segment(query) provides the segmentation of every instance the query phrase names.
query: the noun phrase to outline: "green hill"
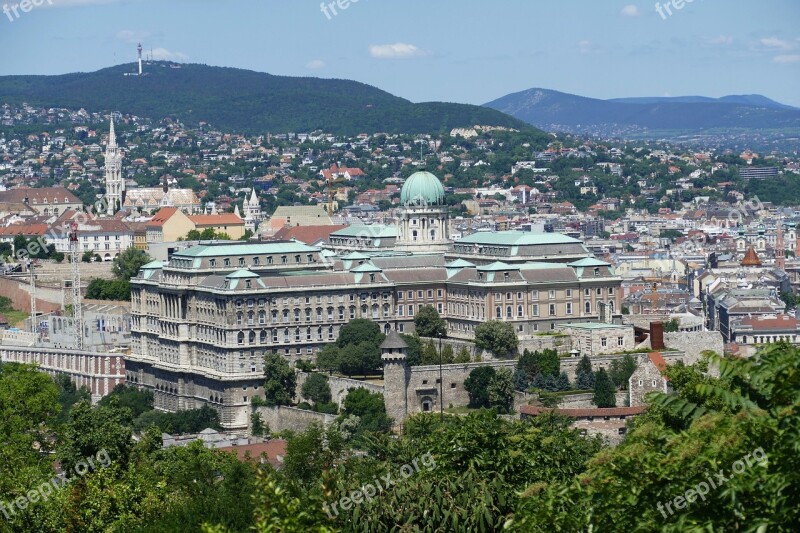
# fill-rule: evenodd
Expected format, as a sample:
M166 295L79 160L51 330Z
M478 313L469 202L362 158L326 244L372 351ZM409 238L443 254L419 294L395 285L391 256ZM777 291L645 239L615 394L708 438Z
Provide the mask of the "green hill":
M83 108L94 111L118 111L156 119L173 116L191 126L204 121L221 130L247 133L312 131L318 129L338 134L350 134L382 132L395 133L431 133L479 124L531 129L525 123L500 112L480 106L436 102L415 104L366 84L345 80L278 76L246 70L193 64L176 65L168 62L153 62L145 65L145 76L125 76L133 69L130 64L117 66L90 73L76 73L53 76L0 76L0 102L18 103L25 102L33 106Z

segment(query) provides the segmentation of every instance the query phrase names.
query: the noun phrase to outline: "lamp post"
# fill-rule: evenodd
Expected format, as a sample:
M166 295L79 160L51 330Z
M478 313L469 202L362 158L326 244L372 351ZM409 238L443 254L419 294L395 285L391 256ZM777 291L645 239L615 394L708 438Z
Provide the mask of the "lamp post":
M439 338L439 369L440 401L440 421L443 421L443 376L442 365L443 361L442 354L442 332L440 331L438 336Z

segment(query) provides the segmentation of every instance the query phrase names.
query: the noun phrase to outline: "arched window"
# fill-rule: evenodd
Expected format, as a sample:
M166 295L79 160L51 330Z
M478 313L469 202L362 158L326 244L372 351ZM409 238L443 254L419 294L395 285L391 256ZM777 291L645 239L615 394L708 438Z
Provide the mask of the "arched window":
M243 332L239 332L237 336L237 341L239 345L245 344L244 343L244 339L245 337Z
M259 313L259 324L265 324L266 322L266 313L264 310L260 310Z
M243 314L242 312L238 312L237 315L237 325L242 325L243 319Z
M418 232L417 230L413 230L412 233L412 241L417 241L418 237Z
M522 305L518 305L517 312L518 317L523 317L523 307Z
M497 306L496 309L496 318L500 319L501 317L502 319L502 311L500 306Z
M255 344L256 342L256 334L254 331L250 331L249 336L249 344Z
M260 342L261 344L265 344L267 341L267 332L262 330L260 333Z
M587 314L591 314L591 302L586 302L585 305L585 313Z
M506 313L507 318L513 318L512 309L512 307L511 306L507 306Z

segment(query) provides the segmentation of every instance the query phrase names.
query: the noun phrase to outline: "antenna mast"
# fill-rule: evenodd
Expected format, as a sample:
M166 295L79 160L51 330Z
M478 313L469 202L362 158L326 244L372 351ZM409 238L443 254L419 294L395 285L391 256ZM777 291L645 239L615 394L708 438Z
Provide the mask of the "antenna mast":
M31 303L30 301L31 313L31 332L36 333L38 328L37 319L36 296L36 288L35 281L36 279L33 261L29 256L28 261L28 265L30 280L30 295Z
M83 346L82 302L81 297L80 259L80 251L78 239L78 225L73 221L70 228L70 252L72 264L72 298L74 327L76 340L76 349L81 350Z

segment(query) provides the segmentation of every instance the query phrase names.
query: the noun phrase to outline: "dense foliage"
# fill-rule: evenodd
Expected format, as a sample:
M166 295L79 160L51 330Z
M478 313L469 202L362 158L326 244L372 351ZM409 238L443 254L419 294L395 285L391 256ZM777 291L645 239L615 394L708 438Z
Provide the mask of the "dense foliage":
M499 357L505 357L513 355L517 351L518 339L512 323L496 320L492 320L482 323L477 326L475 330L475 343L478 348L483 350L487 350Z
M8 102L26 102L35 106L60 106L93 109L116 109L121 112L157 119L171 116L190 125L205 121L225 131L262 134L267 131L311 131L319 129L337 134L358 134L362 132L429 133L482 124L532 129L524 123L497 111L473 105L446 103L413 103L365 84L346 80L276 76L246 70L187 64L172 69L167 62L154 62L147 66L147 76L134 78L122 76L132 70L132 65L121 65L89 73L78 73L55 76L0 76L0 92Z

